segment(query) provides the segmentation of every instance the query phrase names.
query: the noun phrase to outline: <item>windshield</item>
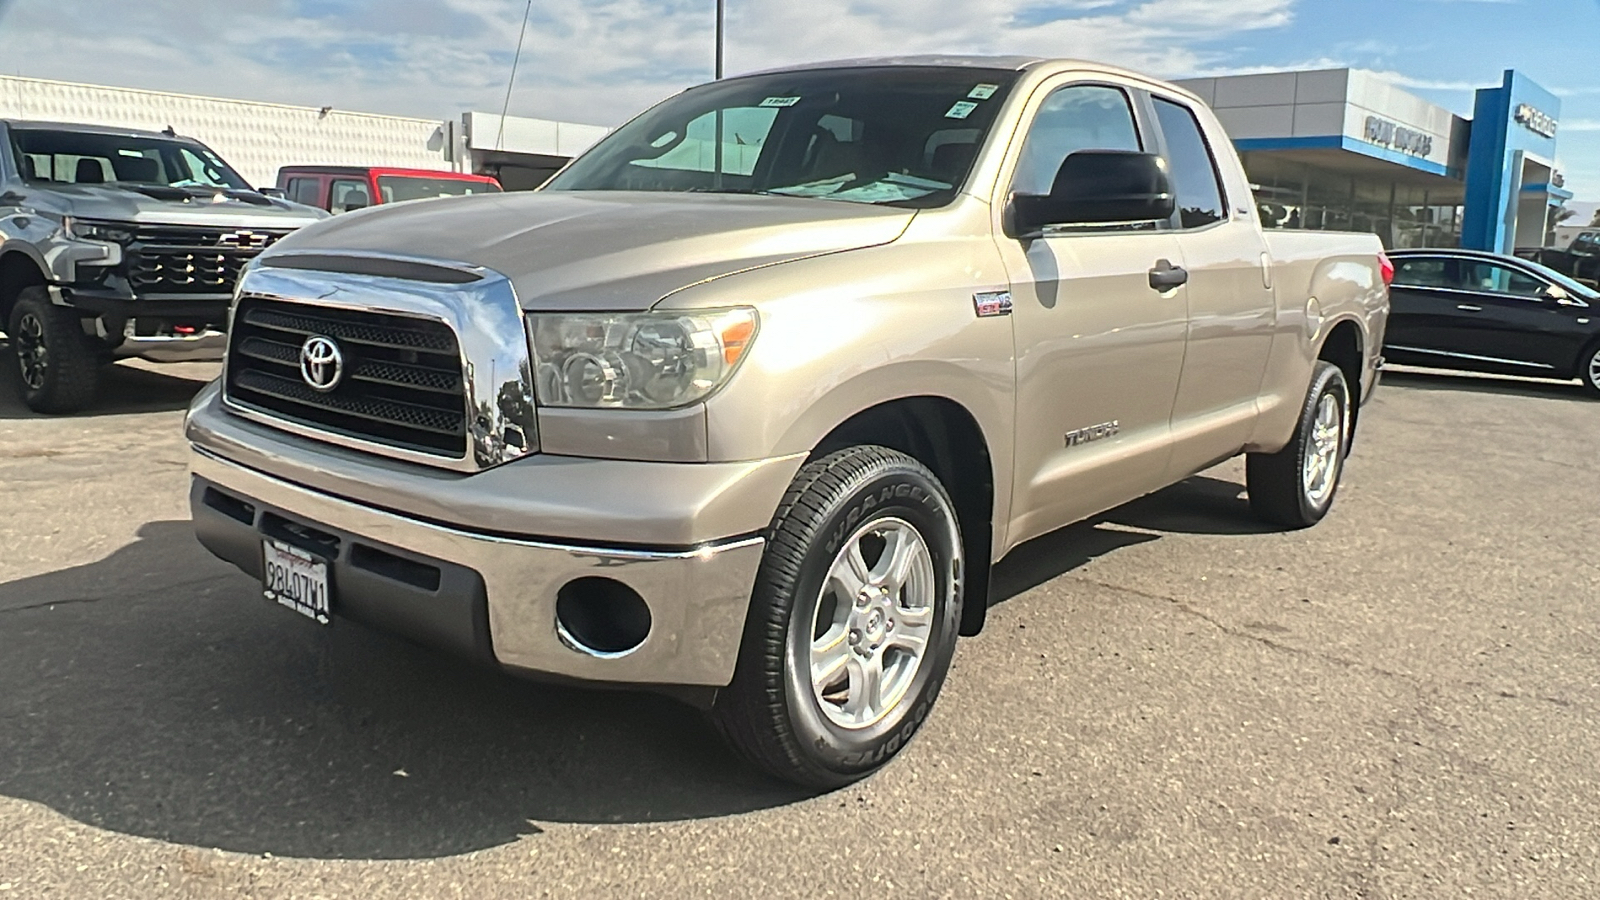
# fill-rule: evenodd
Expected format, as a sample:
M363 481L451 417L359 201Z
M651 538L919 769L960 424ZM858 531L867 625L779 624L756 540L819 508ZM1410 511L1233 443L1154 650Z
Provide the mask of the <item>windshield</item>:
M382 203L389 203L430 198L501 192L501 188L495 183L456 179L415 176L381 175L377 179Z
M176 139L37 129L12 129L11 135L14 152L24 180L35 183L97 184L112 183L156 185L183 188L213 188L249 190L249 185L211 150L195 142Z
M614 132L574 162L543 189L559 191L612 190L684 192L762 193L922 208L941 206L953 200L1018 73L1010 70L899 66L788 72L744 77L705 85L670 98Z
M1525 264L1542 276L1564 288L1570 295L1587 300L1600 300L1600 292L1577 281L1549 267L1539 263L1523 260Z

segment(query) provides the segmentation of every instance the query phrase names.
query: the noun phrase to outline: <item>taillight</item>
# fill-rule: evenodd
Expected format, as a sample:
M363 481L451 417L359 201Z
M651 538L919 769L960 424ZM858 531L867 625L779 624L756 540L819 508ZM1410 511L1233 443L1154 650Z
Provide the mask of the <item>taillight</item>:
M1395 275L1395 266L1388 256L1384 252L1380 251L1378 258L1381 278L1386 287L1392 285Z

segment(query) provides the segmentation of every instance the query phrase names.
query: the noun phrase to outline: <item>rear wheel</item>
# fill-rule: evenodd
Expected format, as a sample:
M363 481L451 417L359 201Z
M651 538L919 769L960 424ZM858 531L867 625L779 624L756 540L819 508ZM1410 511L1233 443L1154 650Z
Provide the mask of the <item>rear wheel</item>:
M949 669L961 616L962 547L953 504L936 477L917 460L883 447L863 446L840 451L803 467L778 508L756 584L734 680L718 697L711 716L731 745L752 764L780 778L811 787L834 788L868 775L902 749L925 719Z
M31 287L20 292L7 326L16 363L20 397L30 409L41 413L54 414L75 412L89 405L97 393L100 374L100 357L89 337L83 333L80 317L69 309L52 304L44 287Z
M1332 363L1318 360L1293 441L1276 454L1248 454L1246 465L1248 495L1253 512L1270 522L1294 528L1308 527L1320 521L1330 508L1340 482L1349 442L1350 394L1341 370Z

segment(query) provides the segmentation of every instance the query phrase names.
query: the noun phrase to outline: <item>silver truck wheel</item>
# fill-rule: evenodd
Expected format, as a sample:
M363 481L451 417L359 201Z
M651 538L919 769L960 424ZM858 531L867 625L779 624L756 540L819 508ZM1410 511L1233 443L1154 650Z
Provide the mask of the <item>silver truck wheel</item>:
M928 715L948 670L960 621L962 547L953 504L935 476L917 460L887 448L862 445L807 463L796 477L775 515L754 593L733 684L719 693L711 716L733 748L754 765L784 780L819 788L837 787L870 774L903 748Z
M1350 394L1341 369L1331 363L1318 360L1293 440L1279 452L1271 454L1249 454L1246 461L1247 487L1252 511L1270 522L1294 528L1307 527L1320 521L1331 507L1340 482L1350 441Z
M52 303L44 288L32 287L21 292L12 310L8 330L17 370L19 395L26 405L36 412L54 414L75 412L90 404L98 391L100 364L76 314Z

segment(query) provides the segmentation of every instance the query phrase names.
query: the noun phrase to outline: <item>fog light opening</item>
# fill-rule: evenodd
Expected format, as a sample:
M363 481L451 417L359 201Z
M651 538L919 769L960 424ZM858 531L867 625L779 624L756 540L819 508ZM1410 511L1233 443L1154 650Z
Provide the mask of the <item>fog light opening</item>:
M558 591L556 607L557 630L564 642L578 651L601 658L614 658L624 656L638 648L648 636L651 628L651 616L648 606L640 595L630 587L612 579L599 577L584 577L569 582Z

